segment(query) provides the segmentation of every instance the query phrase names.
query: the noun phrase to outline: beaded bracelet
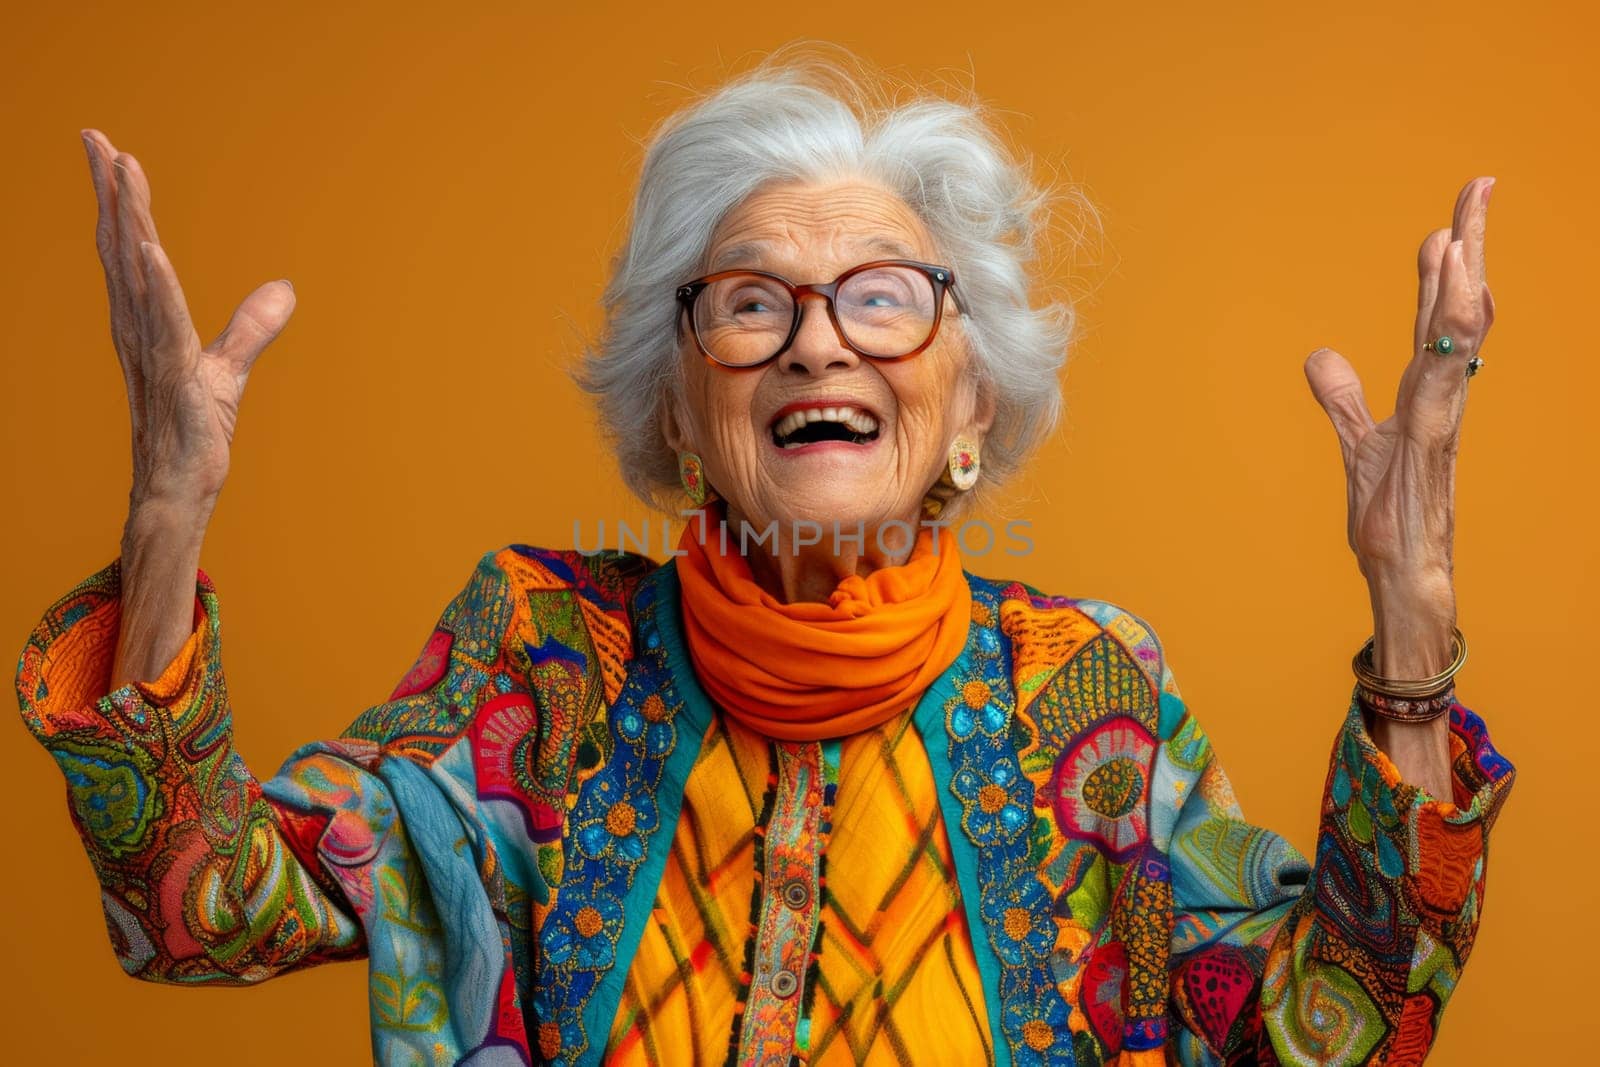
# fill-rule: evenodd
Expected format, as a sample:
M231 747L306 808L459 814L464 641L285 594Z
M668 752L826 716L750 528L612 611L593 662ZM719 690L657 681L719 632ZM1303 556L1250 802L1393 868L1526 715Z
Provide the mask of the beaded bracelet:
M1419 698L1396 697L1373 691L1358 684L1356 691L1357 702L1363 709L1371 714L1394 721L1409 723L1423 723L1431 721L1449 712L1455 701L1455 692L1453 686L1435 695Z

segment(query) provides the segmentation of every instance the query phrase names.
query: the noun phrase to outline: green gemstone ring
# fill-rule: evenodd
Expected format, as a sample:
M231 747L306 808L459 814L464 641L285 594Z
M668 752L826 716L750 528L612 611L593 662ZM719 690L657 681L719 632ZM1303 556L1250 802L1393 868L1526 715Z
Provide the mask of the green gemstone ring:
M1427 342L1423 346L1425 350L1435 351L1442 356L1447 356L1453 352L1455 345L1451 337L1447 336L1442 336L1435 340Z

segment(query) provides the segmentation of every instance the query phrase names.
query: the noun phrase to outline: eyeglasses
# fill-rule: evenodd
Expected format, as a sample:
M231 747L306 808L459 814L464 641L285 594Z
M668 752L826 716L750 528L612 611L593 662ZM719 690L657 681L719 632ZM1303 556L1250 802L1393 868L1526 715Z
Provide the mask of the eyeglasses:
M692 333L702 354L712 362L732 368L754 368L774 360L791 346L800 329L802 298L813 295L823 297L836 332L843 344L859 355L878 360L896 360L918 355L932 343L940 325L946 291L955 301L953 272L949 268L906 260L883 260L859 264L827 284L795 285L779 275L761 271L733 270L715 273L679 286L675 295L690 319Z

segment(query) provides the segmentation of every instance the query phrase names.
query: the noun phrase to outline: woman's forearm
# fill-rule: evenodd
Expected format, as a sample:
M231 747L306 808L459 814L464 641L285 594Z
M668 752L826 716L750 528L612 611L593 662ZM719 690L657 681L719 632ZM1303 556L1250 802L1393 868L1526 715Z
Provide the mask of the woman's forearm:
M160 676L193 632L195 585L202 543L212 504L183 505L161 501L146 501L132 508L123 535L120 572L121 604L120 628L111 682L113 689L131 681L151 681Z
M1374 620L1373 666L1381 677L1398 680L1419 680L1434 676L1451 664L1455 608L1453 587L1447 573L1426 580L1372 581L1371 592ZM1374 743L1389 757L1405 781L1421 788L1439 800L1452 799L1448 718L1443 716L1426 723L1406 723L1375 716L1370 731Z

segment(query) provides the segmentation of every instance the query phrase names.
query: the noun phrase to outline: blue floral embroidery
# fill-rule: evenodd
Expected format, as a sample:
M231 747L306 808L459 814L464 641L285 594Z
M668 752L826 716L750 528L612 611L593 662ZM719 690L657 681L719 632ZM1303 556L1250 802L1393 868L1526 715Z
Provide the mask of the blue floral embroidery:
M1029 857L1029 837L1035 820L1033 783L1023 775L1016 747L1010 739L1015 703L1010 662L995 627L974 624L969 646L954 668L953 695L945 705L945 725L950 740L951 790L961 803L961 829L976 849L979 909L990 946L1003 965L999 978L1002 1031L1013 1062L1018 1065L1075 1064L1068 1019L1071 1009L1059 991L1050 963L1055 927L1050 896ZM1000 585L968 574L976 614L999 618Z
M599 782L598 788L583 791L573 813L574 835L582 855L592 860L620 862L630 867L636 866L644 857L650 835L658 828L659 815L652 793L638 791L626 786L619 790L610 780ZM621 768L625 773L633 761L623 759ZM624 781L639 777L624 773Z
M562 911L552 915L548 927L541 934L545 957L550 963L560 965L570 961L576 969L591 970L609 967L615 962L615 945L623 922L623 908L613 896L593 896L587 904L574 911Z
M1054 1041L1048 1048L1038 1049L1011 1036L1013 1063L1019 1067L1039 1067L1075 1063L1068 1024L1070 1009L1065 1001L1057 995L1039 999L1037 1004L1024 1001L1008 1001L1004 1008L1003 1021L1008 1036L1021 1034L1028 1023L1038 1021L1045 1022L1056 1036Z
M949 716L949 728L953 738L959 741L972 741L975 731L991 737L997 737L1007 726L1008 716L990 700L986 700L980 708L974 710L965 699L956 703Z
M997 955L1004 964L1015 967L1034 964L1037 960L1048 958L1054 946L1055 926L1052 921L1042 924L1037 921L1038 901L1026 899L1030 894L1025 891L1022 899L1005 902L994 896L981 902L980 909ZM1038 892L1048 906L1048 894L1041 886Z
M615 721L616 732L621 739L650 756L661 756L670 751L675 741L676 731L673 723L666 721L651 721L640 708L628 707L621 710Z
M642 584L635 602L636 627L645 649L630 666L626 683L608 712L608 723L617 743L608 762L582 783L567 824L566 869L540 933L540 964L533 999L538 1030L559 1032L559 1051L547 1061L560 1067L599 1062L605 1033L589 1033L589 1015L606 1010L605 993L595 998L632 946L628 939L630 893L654 899L657 886L638 876L650 866L653 840L664 824L659 796L682 787L682 782L663 782L670 759L692 759L700 735L679 737L679 716L684 710L655 614L661 585L674 577L670 568L663 568ZM671 805L667 816L675 822L678 809Z
M1026 806L1031 803L1031 784L1021 775L1014 760L1010 761L1001 758L991 765L986 776L964 766L954 774L951 787L963 804L962 829L976 842L987 840L1010 841L1028 828L1032 820Z

